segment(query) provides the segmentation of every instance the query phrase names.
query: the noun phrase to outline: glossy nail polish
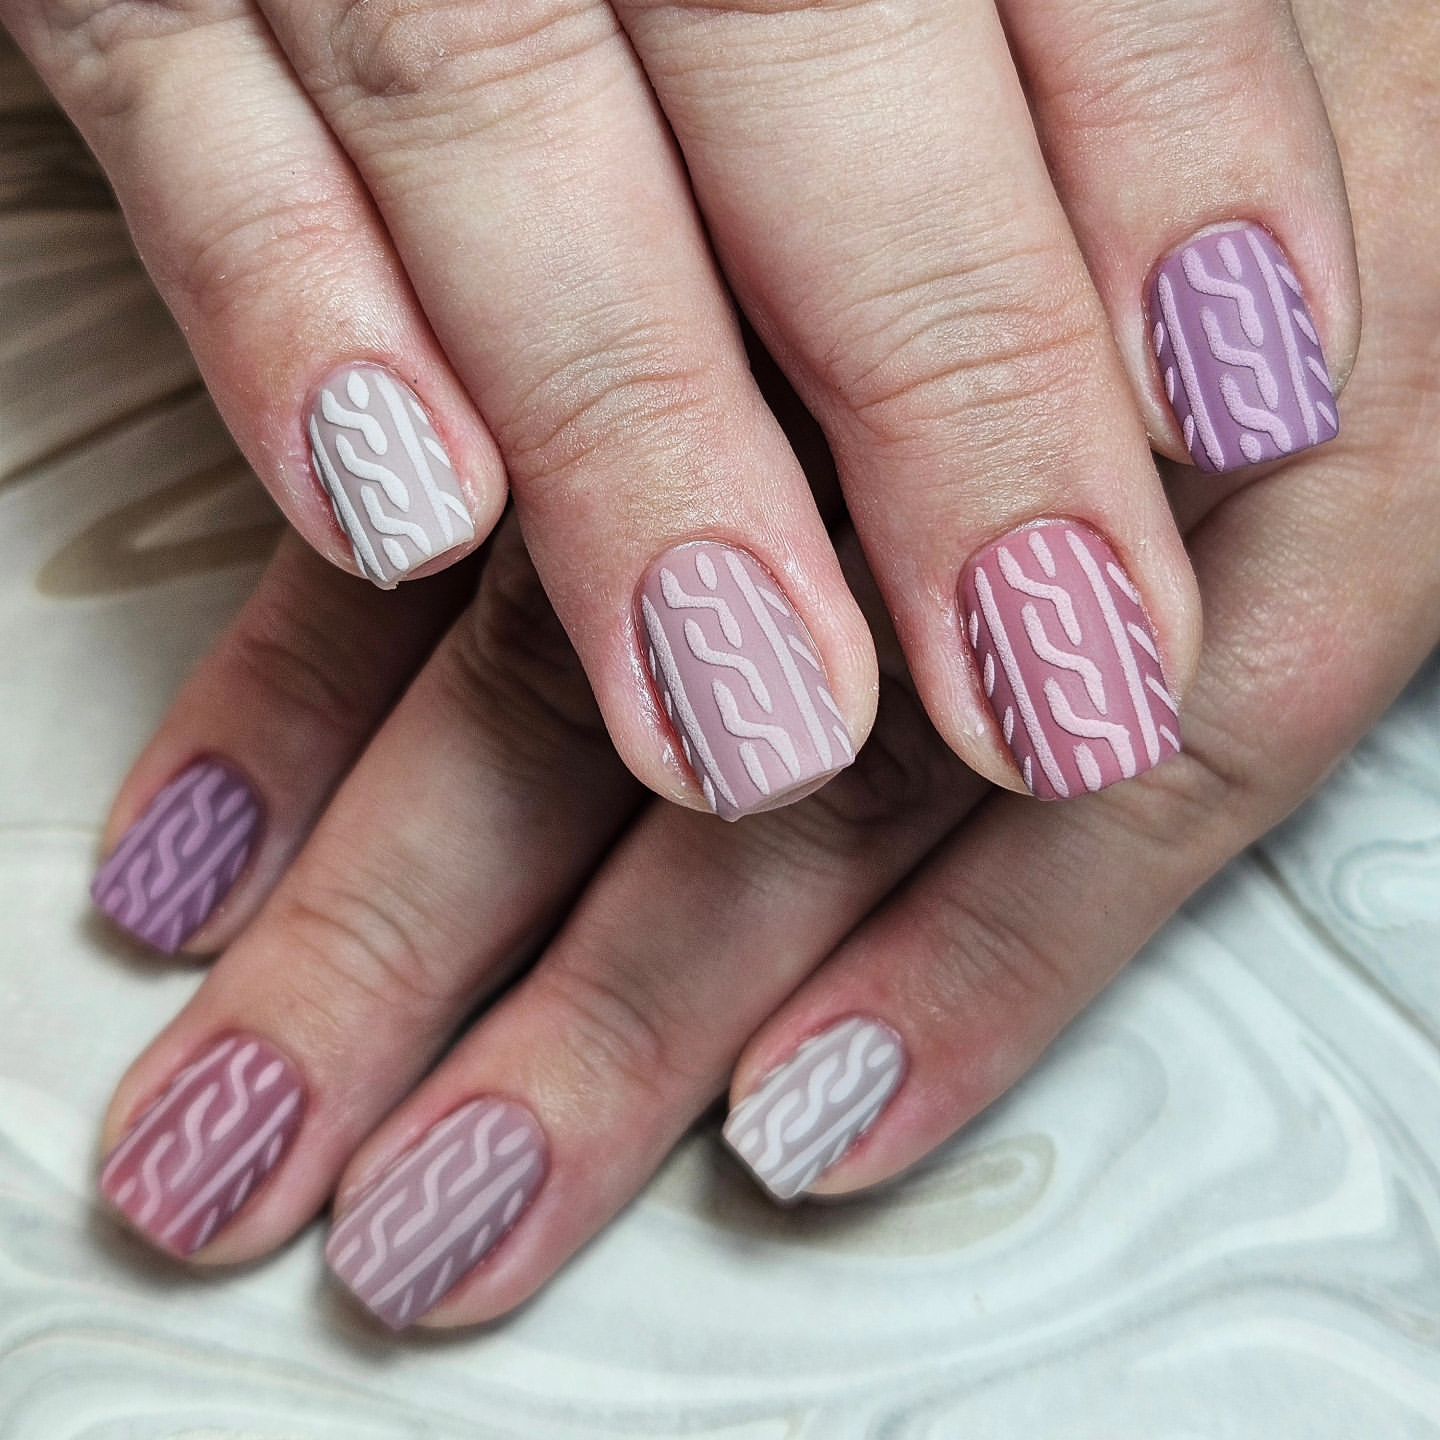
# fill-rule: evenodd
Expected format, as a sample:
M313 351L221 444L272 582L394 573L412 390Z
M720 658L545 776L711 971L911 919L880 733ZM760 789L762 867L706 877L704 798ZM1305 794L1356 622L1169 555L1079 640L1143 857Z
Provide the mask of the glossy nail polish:
M1013 531L975 556L964 571L960 595L966 634L975 656L984 693L1029 790L1044 800L1071 798L1144 773L1181 749L1177 706L1164 680L1155 636L1138 592L1112 549L1094 530L1067 520L1047 520Z
M224 1230L279 1165L298 1131L304 1106L304 1087L296 1068L268 1042L253 1036L233 1033L216 1041L172 1079L165 1091L144 1111L105 1161L100 1178L101 1194L156 1245L180 1257L194 1254Z
M770 573L743 549L709 541L680 545L660 556L644 578L638 601L647 661L661 703L708 804L727 821L774 805L789 793L809 787L848 766L855 756L848 728L829 688L824 667L797 614Z
M508 1099L480 1098L460 1106L393 1162L335 1222L325 1250L335 1275L386 1325L399 1330L428 1312L494 1249L524 1213L545 1178L547 1150L542 1130L527 1108Z
M156 795L96 874L90 891L95 904L112 920L138 939L166 953L175 953L214 913L236 882L258 840L262 811L246 780L223 762L208 758L195 761Z
M313 396L307 427L313 466L363 574L381 588L393 588L408 572L473 539L474 525L449 456L415 393L388 370L374 364L352 364L333 373Z
M1328 441L1338 433L1338 411L1331 378L1299 280L1277 241L1257 224L1204 233L1169 255L1156 270L1149 295L1151 338L1165 392L1196 467L1221 473L1284 457Z
M730 1112L724 1127L725 1140L773 1197L786 1202L803 1194L871 1128L900 1085L905 1069L905 1051L899 1035L881 1021L853 1016L811 1037Z

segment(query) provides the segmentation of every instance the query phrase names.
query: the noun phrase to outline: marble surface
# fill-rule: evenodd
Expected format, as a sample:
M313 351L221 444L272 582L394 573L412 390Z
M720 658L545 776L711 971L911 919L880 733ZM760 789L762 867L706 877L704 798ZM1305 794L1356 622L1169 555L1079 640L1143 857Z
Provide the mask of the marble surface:
M184 346L145 285L98 179L10 51L0 43L0 957L0 1440L547 1440L551 1437L707 1437L716 1440L1415 1440L1440 1433L1440 664L1431 663L1383 723L1302 813L1198 896L1023 1086L895 1191L845 1207L780 1214L770 1209L699 1130L628 1213L520 1316L485 1333L392 1343L362 1325L323 1285L319 1233L309 1232L271 1262L224 1278L193 1278L154 1258L95 1213L90 1194L96 1121L123 1066L197 983L194 971L145 962L104 935L88 917L84 893L106 800L182 674L250 585L276 524L197 386Z

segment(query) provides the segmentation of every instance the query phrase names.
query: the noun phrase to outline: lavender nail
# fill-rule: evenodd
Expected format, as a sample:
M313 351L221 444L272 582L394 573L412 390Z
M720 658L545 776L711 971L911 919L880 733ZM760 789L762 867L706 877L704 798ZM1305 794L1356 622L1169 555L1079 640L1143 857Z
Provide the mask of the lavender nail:
M1294 454L1333 439L1339 428L1333 385L1299 280L1282 248L1264 228L1249 223L1193 239L1165 259L1153 277L1149 302L1151 336L1166 394L1195 465L1208 472L1225 472Z
M376 1316L393 1329L401 1329L435 1307L476 1265L483 1261L520 1218L542 1183L546 1169L546 1142L538 1123L525 1107L508 1099L480 1098L459 1107L395 1160L335 1223L325 1249L333 1271Z
M260 805L241 775L220 761L197 760L158 793L99 870L90 888L94 902L109 918L137 938L166 953L174 953L207 921L230 891L255 846L261 818Z
M144 1112L106 1160L100 1179L101 1194L157 1245L179 1256L188 1256L212 1241L236 1216L282 1160L300 1125L305 1092L297 1069L267 1041L237 1033L218 1040L174 1077L163 1094Z

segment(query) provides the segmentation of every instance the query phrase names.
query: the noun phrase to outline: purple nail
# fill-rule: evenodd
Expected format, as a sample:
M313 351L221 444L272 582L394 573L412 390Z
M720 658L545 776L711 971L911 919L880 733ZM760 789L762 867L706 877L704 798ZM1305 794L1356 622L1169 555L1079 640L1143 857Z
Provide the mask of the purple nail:
M1339 431L1333 384L1299 280L1281 247L1263 227L1249 223L1195 238L1167 257L1153 276L1149 304L1151 337L1166 394L1195 465L1208 472L1225 472L1297 453L1332 439Z
M1029 790L1048 801L1073 797L1143 773L1181 749L1176 703L1165 683L1154 633L1138 592L1112 549L1096 532L1067 520L1049 520L1015 530L980 552L967 566L960 588L966 634L976 658L984 694Z
M429 1311L487 1256L522 1216L545 1177L547 1146L539 1124L525 1107L508 1099L480 1098L463 1105L433 1127L415 1145L398 1157L335 1223L326 1246L327 1259L335 1273L374 1314L392 1329L402 1329Z
M728 821L774 805L788 794L809 787L851 764L855 753L846 722L829 688L824 667L793 606L768 571L745 551L713 541L681 545L663 554L645 576L638 599L648 664L665 712L679 738L682 751L712 809Z
M95 903L109 918L140 940L173 955L215 912L244 868L257 838L262 813L254 794L239 773L212 758L194 762L157 794L96 874L90 892Z
M222 1037L174 1077L164 1092L140 1117L106 1160L100 1179L101 1194L157 1245L178 1256L189 1256L210 1242L230 1223L281 1161L298 1131L304 1104L304 1087L296 1068L268 1042L242 1033Z

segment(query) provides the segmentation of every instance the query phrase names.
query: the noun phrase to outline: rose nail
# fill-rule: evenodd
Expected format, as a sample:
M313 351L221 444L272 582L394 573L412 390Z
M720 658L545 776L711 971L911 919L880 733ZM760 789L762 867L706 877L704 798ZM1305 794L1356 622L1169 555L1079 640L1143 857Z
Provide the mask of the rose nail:
M333 373L314 395L307 424L313 466L363 574L381 588L393 588L408 572L471 540L475 532L453 465L430 419L414 392L386 369L372 364L352 364Z
M772 806L788 794L812 786L852 763L855 752L845 720L828 686L824 666L796 612L771 574L744 550L714 541L678 545L660 557L643 580L638 602L648 665L666 715L675 730L684 756L712 809L727 821Z
M534 1197L545 1176L547 1148L542 1130L527 1108L510 1100L480 1097L457 1108L391 1164L336 1221L326 1246L327 1259L338 1277L379 1318L394 1330L405 1327L436 1306L511 1230Z
M218 908L244 868L257 840L261 816L260 806L245 779L222 762L202 758L189 766L157 794L100 868L90 888L94 903L114 922L139 939L166 953L175 953Z
M896 1032L879 1020L854 1016L828 1028L802 1044L789 1059L772 1071L728 1116L723 1133L728 1144L776 1200L788 1201L802 1194L841 1159L876 1121L902 1081L906 1062L903 1044Z
M987 701L1031 793L1048 800L1073 797L1143 773L1181 749L1177 705L1164 680L1156 638L1137 590L1110 546L1094 531L1070 521L1049 520L1015 530L979 553L967 566L960 589L964 622Z
M1339 428L1333 384L1299 280L1284 251L1266 229L1249 223L1204 234L1179 248L1160 264L1152 281L1149 300L1151 339L1165 391L1195 465L1206 471L1225 472L1292 454L1333 439Z
M162 1094L145 1110L106 1160L99 1185L106 1199L158 1246L180 1256L189 1256L213 1240L231 1222L284 1157L300 1125L305 1090L296 1068L267 1041L236 1033L218 1040L175 1076Z

